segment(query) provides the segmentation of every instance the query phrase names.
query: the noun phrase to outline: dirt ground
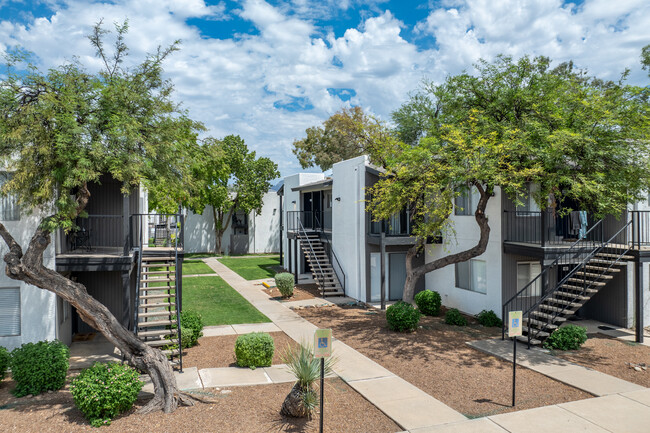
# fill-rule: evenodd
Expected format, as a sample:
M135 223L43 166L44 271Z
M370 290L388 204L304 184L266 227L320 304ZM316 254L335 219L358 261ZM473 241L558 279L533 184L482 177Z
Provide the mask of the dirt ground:
M196 367L199 369L207 368L232 367L236 367L234 346L238 335L226 335L228 336L206 337L200 338L197 346L185 350L183 354L183 363L184 367ZM293 346L297 345L294 341L283 332L273 332L268 334L274 339L275 346L275 350L272 364L282 364L281 358L283 353L288 345Z
M147 401L139 400L134 409L99 430L91 427L75 406L66 386L63 390L33 397L15 398L9 391L15 387L14 381L7 379L0 382L0 432L16 431L21 433L58 431L121 432L243 432L318 432L318 414L311 421L282 417L279 413L282 403L292 387L292 383L208 389L200 394L215 401L210 404L200 403L193 407L183 407L171 414L156 413L142 416L133 412ZM402 430L391 420L341 380L337 379L326 379L324 427L326 432L397 432ZM188 350L184 360L184 367L195 366L199 368L231 366L234 361L234 343L236 336L204 337L199 340L200 344ZM271 333L277 348L285 348L287 343L296 344L282 332ZM273 364L281 363L276 349Z
M439 400L469 417L477 417L589 398L591 395L524 368L517 368L517 397L515 409L511 407L512 364L473 349L465 344L469 341L500 336L501 328L486 328L480 325L472 318L468 318L470 325L465 327L445 325L442 317L422 317L419 330L411 333L397 333L387 329L384 313L375 309L343 306L339 307L302 309L295 312L321 328L332 328L334 336Z
M293 295L289 298L283 298L279 290L275 287L268 289L263 289L263 291L276 300L283 302L288 302L301 300L312 299L321 295L317 288L316 284L302 284L295 286Z
M575 351L553 351L552 354L575 363L619 378L646 387L650 387L650 347L631 342L623 341L601 334L597 334L590 337L580 349ZM646 367L645 371L642 366ZM635 365L638 369L634 369Z

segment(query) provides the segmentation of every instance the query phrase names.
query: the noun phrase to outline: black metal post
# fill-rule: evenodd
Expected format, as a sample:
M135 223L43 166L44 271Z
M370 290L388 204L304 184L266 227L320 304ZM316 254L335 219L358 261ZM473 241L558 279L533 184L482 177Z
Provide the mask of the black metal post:
M320 418L319 433L323 433L323 420L324 414L323 416L324 406L324 363L325 359L321 357L321 365L320 388Z
M643 295L643 264L637 256L636 271L636 289L635 304L636 325L636 343L644 343L644 327L644 315L643 306L644 302Z
M512 407L516 406L515 405L516 385L516 337L513 337L513 373L512 394Z
M386 294L385 257L386 250L385 245L385 232L382 227L381 239L380 246L380 271L381 277L380 275L381 285L380 289L381 305L381 310L386 310Z
M541 213L541 217L540 221L541 225L541 246L544 247L546 246L547 230L547 211L542 209Z

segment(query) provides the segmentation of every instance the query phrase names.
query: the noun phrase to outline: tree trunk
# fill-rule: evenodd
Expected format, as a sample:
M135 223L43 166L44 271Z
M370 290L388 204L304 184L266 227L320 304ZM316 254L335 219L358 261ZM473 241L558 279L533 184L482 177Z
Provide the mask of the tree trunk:
M296 383L283 402L281 410L281 414L285 416L300 418L308 417L311 415L311 411L307 408L304 403L305 391ZM312 388L306 392L314 392Z
M120 324L110 311L105 306L89 295L83 285L72 281L55 271L43 266L43 254L51 240L50 233L40 227L36 230L24 255L20 246L0 222L0 234L11 251L3 257L6 264L5 272L9 278L27 283L54 293L68 302L76 308L82 320L100 332L121 351L129 363L150 376L154 386L154 398L138 411L146 413L162 409L165 412L172 412L177 408L179 403L186 405L194 405L194 399L182 394L178 389L171 365L161 351L148 346Z
M223 254L222 247L222 239L225 232L230 223L234 209L234 207L229 210L227 218L224 218L224 214L222 210L217 211L214 206L212 206L213 216L215 227L215 253L220 255Z
M455 254L451 254L420 266L414 268L412 262L418 252L422 251L424 247L424 241L420 239L408 251L406 257L406 271L407 275L404 286L402 299L406 302L412 303L414 298L414 292L417 281L425 274L452 264L464 262L480 255L485 252L489 238L490 229L485 211L491 193L479 183L475 182L473 185L477 188L480 194L480 199L475 214L475 219L480 229L480 238L475 246L467 250Z

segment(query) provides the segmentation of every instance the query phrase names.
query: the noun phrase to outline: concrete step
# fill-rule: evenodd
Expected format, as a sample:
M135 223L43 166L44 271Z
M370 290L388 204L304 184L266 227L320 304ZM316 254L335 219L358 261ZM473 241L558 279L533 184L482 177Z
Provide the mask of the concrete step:
M559 304L566 305L570 307L577 308L581 307L583 304L556 298L552 297L551 298L547 298L546 301L549 304Z
M627 255L623 255L607 253L597 253L596 256L623 260L631 260L635 258L632 256Z
M601 286L601 287L606 285L608 283L603 282L599 282L588 279L572 278L574 277L567 279L567 281L581 283L585 283L588 285Z
M529 314L532 316L541 317L550 320L554 322L563 322L567 320L565 317L555 315L546 313L539 311L534 311Z
M171 277L173 278L156 278L140 280L141 283L152 283L157 282L155 283L166 282L173 282L175 281L175 277Z
M590 260L589 259L589 263L594 263L608 265L608 266L612 265L616 265L621 266L627 264L623 261L617 261L594 258Z
M161 350L161 352L165 355L170 356L168 355L172 355L174 356L179 355L180 352L179 349L173 349L171 350Z
M566 308L553 306L545 304L541 304L539 307L540 310L557 312L558 313L567 314L565 315L573 314L577 309L577 308L572 308L567 306ZM579 303L575 305L579 305L578 309L581 306Z
M158 340L153 340L145 341L145 344L152 347L157 347L175 344L178 344L178 339L160 339Z
M152 321L142 322L138 323L138 327L141 328L151 327L162 326L166 326L171 325L176 323L175 321L169 320L155 320L157 321Z
M170 270L170 271L165 270L163 271L157 271L141 272L141 275L174 275L175 271L174 270Z
M523 323L532 325L530 326L532 327L536 327L539 329L543 330L550 329L548 330L553 330L558 328L558 325L553 324L538 320L529 318L524 318L522 321Z
M521 335L523 336L520 336L516 337L518 341L528 344L528 339L527 335L525 336ZM543 342L539 340L534 338L531 338L530 343L532 345L541 345L542 343Z
M173 293L171 294L163 294L147 295L143 295L139 296L139 299L157 299L170 298L175 296Z
M137 335L142 338L147 337L159 337L171 335L177 335L177 330L175 329L165 329L163 330L141 331L139 331Z
M138 317L140 318L157 317L166 316L171 317L171 316L176 314L175 311L160 311L158 312L154 312L138 313Z
M586 301L590 299L590 297L588 296L579 295L572 292L567 291L557 290L558 291L554 292L553 297L556 297L560 296L571 299L571 300Z
M580 271L576 271L574 275L580 276L584 276L583 275L587 277L588 280L590 278L595 279L613 279L613 276L605 274L599 274Z
M586 265L585 268L587 269L596 271L601 272L619 272L622 271L618 268L611 267L609 268L596 266L590 265Z
M140 303L139 308L144 309L155 308L168 307L175 306L175 303L169 302L161 302L163 303L159 303L141 304Z

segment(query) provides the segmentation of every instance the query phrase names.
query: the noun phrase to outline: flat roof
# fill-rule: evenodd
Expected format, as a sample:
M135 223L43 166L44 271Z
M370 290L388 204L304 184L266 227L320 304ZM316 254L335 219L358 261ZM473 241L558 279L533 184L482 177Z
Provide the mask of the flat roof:
M297 187L292 188L292 191L302 191L308 189L314 189L330 187L332 186L333 180L332 178L326 178L321 180L304 184Z

